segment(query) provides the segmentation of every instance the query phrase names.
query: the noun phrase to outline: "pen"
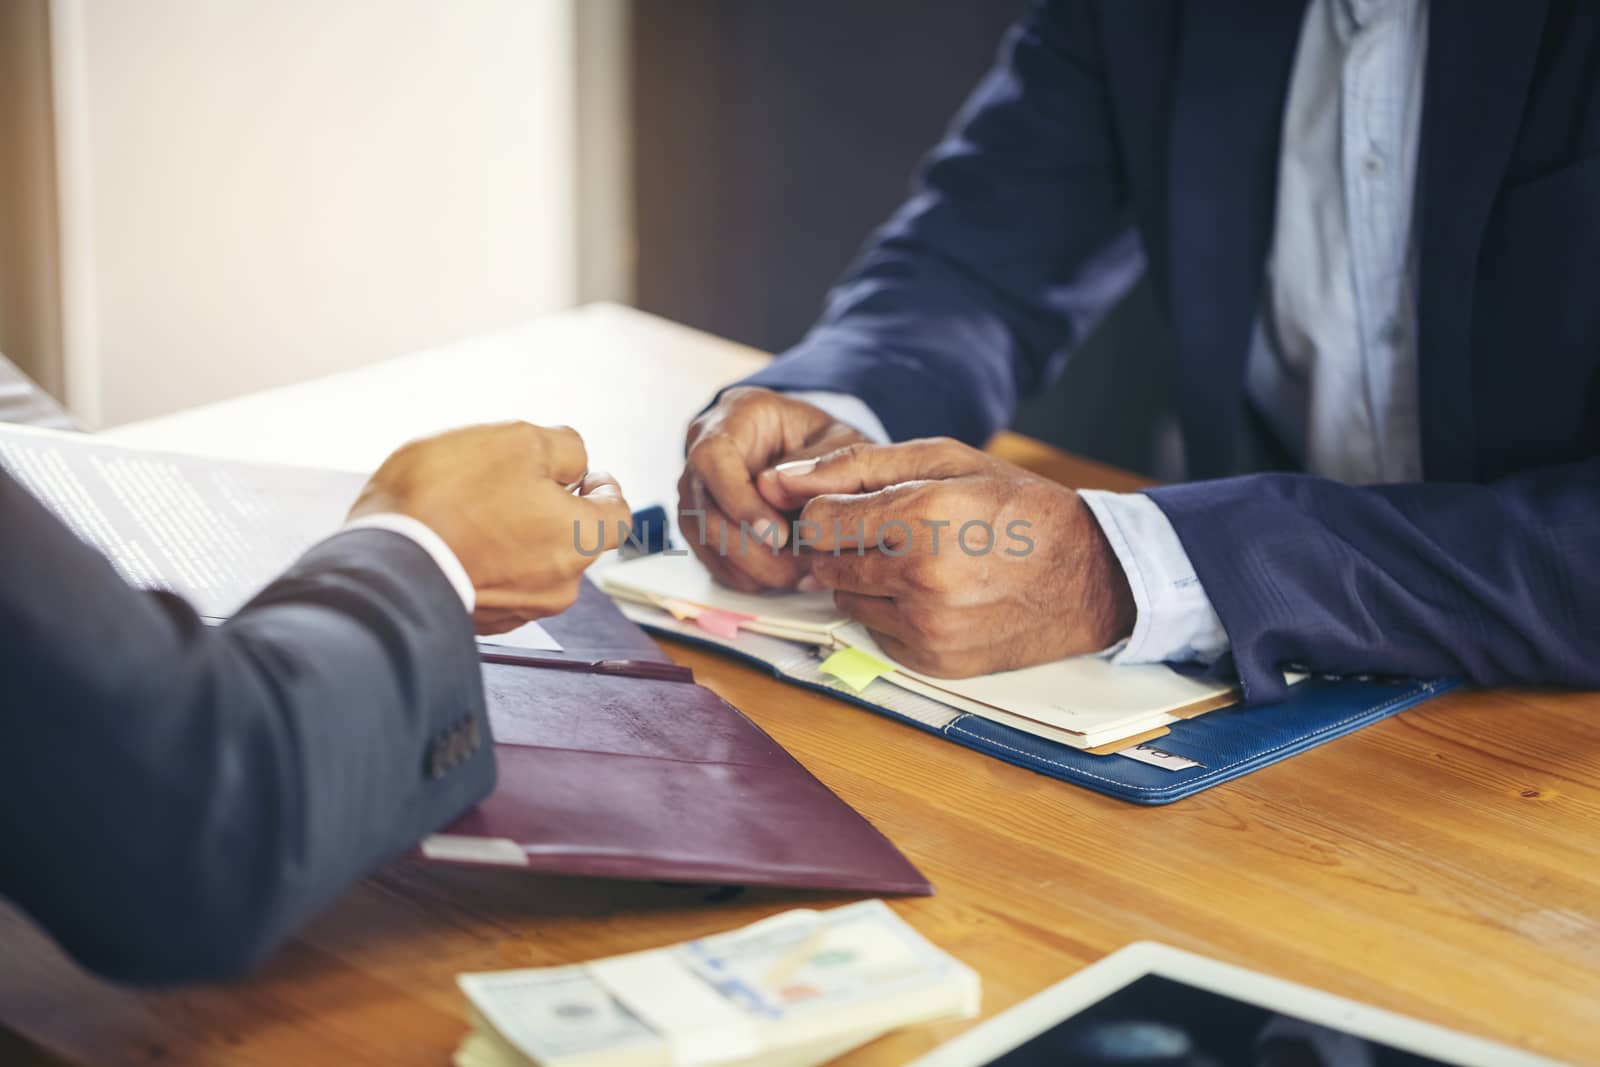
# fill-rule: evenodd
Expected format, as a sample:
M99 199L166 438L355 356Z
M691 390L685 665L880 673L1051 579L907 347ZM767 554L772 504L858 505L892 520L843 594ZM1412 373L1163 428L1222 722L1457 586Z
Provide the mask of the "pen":
M693 682L694 676L691 669L674 663L631 659L569 660L527 655L518 653L480 650L480 658L484 662L633 678L666 681Z

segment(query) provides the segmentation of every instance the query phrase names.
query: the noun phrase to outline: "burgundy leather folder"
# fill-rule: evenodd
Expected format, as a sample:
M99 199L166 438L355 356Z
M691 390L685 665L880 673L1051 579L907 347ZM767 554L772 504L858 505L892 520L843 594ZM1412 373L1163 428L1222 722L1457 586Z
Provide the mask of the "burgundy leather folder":
M515 654L486 651L484 674L499 770L496 792L424 846L426 857L443 862L500 862L549 873L651 880L929 895L933 887L889 841L734 707L695 681L586 581L574 608L544 623L563 651Z

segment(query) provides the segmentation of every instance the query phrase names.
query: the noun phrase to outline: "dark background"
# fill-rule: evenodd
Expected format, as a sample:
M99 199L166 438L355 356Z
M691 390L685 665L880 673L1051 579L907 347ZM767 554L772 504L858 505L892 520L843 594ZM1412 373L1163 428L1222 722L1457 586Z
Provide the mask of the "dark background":
M1055 1067L1066 1064L1088 1067L1140 1064L1167 1067L1230 1067L1261 1064L1325 1064L1329 1067L1347 1067L1367 1059L1348 1045L1342 1047L1337 1061L1330 1063L1308 1043L1307 1023L1297 1021L1298 1035L1280 1034L1277 1041L1262 1043L1258 1038L1274 1019L1298 1019L1226 995L1154 974L1146 974L992 1062L989 1067ZM1442 1062L1370 1041L1362 1041L1371 1062L1380 1067L1446 1067ZM1168 1049L1186 1043L1191 1051L1181 1054L1154 1055L1155 1049ZM1331 1036L1343 1031L1318 1027Z
M635 0L633 15L634 190L638 244L637 303L643 309L767 350L780 351L798 340L821 309L824 296L866 238L906 196L918 158L938 140L956 109L992 61L1004 30L1024 7L1017 0ZM1015 427L1063 447L1143 472L1172 477L1172 375L1164 325L1146 284L1142 282L1075 357L1054 389L1024 405Z

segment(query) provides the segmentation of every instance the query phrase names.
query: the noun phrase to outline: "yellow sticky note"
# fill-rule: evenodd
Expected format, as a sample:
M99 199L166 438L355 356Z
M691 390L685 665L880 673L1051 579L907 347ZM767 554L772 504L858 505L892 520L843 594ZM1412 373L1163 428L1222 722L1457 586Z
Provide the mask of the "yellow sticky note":
M670 613L678 620L691 620L697 618L703 610L699 606L675 599L663 599L659 601L659 606Z
M820 666L821 671L838 679L858 693L862 691L876 678L893 670L892 666L856 648L845 648L831 654Z

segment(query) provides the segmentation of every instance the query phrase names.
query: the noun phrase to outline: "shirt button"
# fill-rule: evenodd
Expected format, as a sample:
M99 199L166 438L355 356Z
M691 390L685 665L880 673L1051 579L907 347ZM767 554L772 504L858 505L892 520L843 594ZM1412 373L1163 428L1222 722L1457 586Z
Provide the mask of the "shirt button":
M1380 175L1384 172L1384 162L1380 157L1373 155L1368 155L1364 159L1362 164L1363 170L1369 177L1376 177Z

